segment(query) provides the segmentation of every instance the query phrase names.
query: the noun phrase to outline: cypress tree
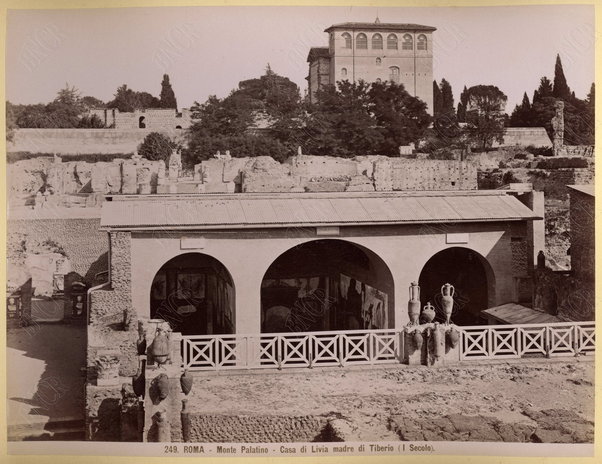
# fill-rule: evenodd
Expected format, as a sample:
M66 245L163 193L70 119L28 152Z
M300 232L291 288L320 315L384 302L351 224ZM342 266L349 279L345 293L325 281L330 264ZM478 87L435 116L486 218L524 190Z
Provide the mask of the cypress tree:
M439 86L435 80L433 82L433 113L435 116L440 114L442 111L442 95Z
M168 74L164 74L161 86L162 87L160 95L160 106L163 108L172 108L177 110L177 103L175 95L170 83Z
M446 79L442 79L440 84L441 98L441 109L443 113L450 113L454 112L454 100L452 88L450 84Z
M571 98L571 92L569 88L564 74L562 65L561 60L559 54L558 54L556 59L554 80L553 89L553 96L561 99L568 102Z
M466 86L464 86L464 88L460 96L460 100L458 104L457 115L458 122L466 122L466 113L468 101L468 96L469 98L468 92Z

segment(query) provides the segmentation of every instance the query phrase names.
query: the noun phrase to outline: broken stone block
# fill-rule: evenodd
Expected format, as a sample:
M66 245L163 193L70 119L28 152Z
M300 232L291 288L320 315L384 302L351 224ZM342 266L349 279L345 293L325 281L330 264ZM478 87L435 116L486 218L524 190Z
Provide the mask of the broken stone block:
M52 163L49 167L47 171L46 183L46 187L50 192L55 194L59 194L63 193L63 177L65 169L62 163Z
M203 178L203 182L208 183L218 183L222 182L223 176L224 161L220 159L209 159L211 160L206 160L201 163L201 168L199 168L202 172Z
M378 161L374 164L374 171L375 191L393 191L393 185L391 171L392 168L390 160L383 159Z
M241 182L241 172L245 169L250 165L250 158L246 157L242 158L233 158L225 161L223 169L223 182L232 182L240 184Z
M358 172L358 168L357 163L353 160L327 156L320 156L296 155L291 161L293 175L309 178L324 176L326 172L330 177L345 176L355 176Z
M284 192L289 192L296 187L298 187L298 185L291 176L274 176L268 173L250 171L243 174L242 191L244 192L253 193Z
M347 182L343 181L310 181L305 184L305 191L310 192L341 192L345 191L347 186Z
M77 180L79 189L78 191L86 187L91 180L91 173L92 165L89 163L81 162L77 162L75 166L75 173Z
M151 194L151 169L146 166L138 166L136 172L137 176L138 192L140 194Z
M121 191L122 176L121 169L121 164L113 162L107 166L106 177L108 189L108 193L116 194Z
M61 191L66 194L73 194L78 193L79 189L75 171L75 163L65 163L65 168L63 173L62 186Z
M107 163L97 162L92 165L91 174L91 184L92 192L97 193L106 193L108 190L108 186L106 177Z
M122 194L133 194L137 193L137 171L136 164L130 161L125 161L122 165Z

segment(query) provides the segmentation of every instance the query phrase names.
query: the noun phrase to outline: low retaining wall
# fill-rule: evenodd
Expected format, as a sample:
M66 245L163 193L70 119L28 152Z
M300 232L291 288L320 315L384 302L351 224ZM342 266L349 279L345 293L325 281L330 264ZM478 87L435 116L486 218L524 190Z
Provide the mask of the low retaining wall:
M298 416L256 415L231 415L197 414L189 413L187 419L189 432L186 438L186 442L208 443L212 442L259 443L338 441L327 432L332 429L327 427L328 421L326 417L311 415Z
M7 153L20 152L69 154L105 154L134 153L139 145L150 132L161 132L171 137L181 134L182 130L150 129L18 129L14 131L14 137L12 142L7 143Z

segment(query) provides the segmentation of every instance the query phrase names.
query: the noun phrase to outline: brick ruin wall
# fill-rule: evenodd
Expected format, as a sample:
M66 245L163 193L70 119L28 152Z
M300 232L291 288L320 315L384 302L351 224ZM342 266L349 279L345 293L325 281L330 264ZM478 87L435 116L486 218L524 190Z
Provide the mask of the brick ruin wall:
M571 266L575 278L593 282L595 277L595 255L594 251L595 243L595 216L594 197L571 189L570 194L570 212Z
M90 321L88 327L88 366L92 368L96 353L99 349L118 348L121 353L120 375L129 376L134 374L138 366L136 347L136 320L132 306L131 289L131 261L130 257L131 239L131 232L114 232L110 234L111 266L110 286L106 286L90 293ZM134 322L127 327L123 322L129 319Z

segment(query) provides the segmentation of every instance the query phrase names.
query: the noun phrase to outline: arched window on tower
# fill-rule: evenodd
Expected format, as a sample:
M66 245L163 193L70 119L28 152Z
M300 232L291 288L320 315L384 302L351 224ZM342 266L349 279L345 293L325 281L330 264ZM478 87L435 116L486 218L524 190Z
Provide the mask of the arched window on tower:
M381 65L382 61L380 57L377 57L375 61L376 65L379 66Z
M402 49L403 50L413 50L413 39L411 35L410 34L406 34L403 36Z
M342 38L344 39L344 47L342 48L346 48L348 49L352 48L352 38L350 34L346 32L342 34Z
M394 34L389 34L387 38L387 49L391 49L396 50L398 49L398 39L396 35Z
M367 49L368 47L368 42L366 34L362 33L361 33L357 35L356 40L356 48L359 49Z
M390 71L389 80L396 83L399 83L400 73L400 68L396 66L393 66L389 68Z
M383 47L383 40L381 35L377 33L372 36L372 49L382 49Z
M341 75L342 77L346 77L347 75L347 68L342 68L341 71Z
M427 39L426 35L422 34L418 36L417 41L417 49L420 50L427 50Z

